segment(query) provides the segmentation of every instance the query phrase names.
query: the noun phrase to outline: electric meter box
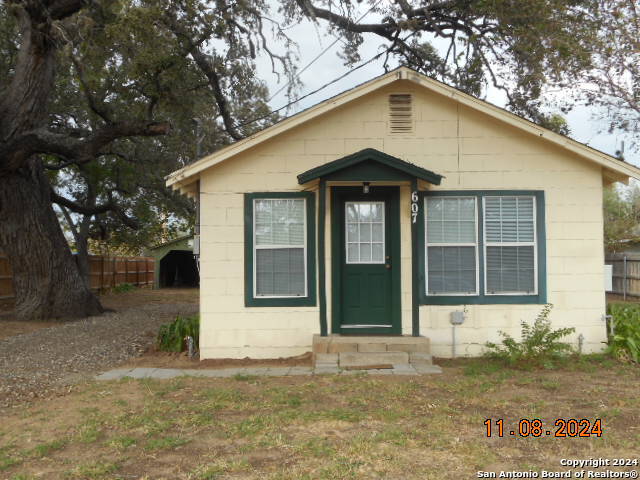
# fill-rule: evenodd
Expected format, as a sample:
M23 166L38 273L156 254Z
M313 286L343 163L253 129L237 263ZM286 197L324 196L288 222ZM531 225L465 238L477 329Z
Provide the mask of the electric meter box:
M450 323L453 325L460 325L464 323L465 317L465 312L463 311L453 311L452 313L451 311Z

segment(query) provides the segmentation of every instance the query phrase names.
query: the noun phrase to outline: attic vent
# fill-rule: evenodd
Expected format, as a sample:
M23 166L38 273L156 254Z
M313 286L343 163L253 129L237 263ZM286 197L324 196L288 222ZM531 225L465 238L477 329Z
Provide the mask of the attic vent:
M412 101L412 96L409 94L391 94L389 97L389 117L390 133L413 133L413 128Z

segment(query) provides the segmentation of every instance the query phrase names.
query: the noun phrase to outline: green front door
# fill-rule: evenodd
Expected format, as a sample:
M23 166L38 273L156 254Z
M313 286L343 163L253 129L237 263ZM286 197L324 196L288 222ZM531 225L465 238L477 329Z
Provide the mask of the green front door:
M399 187L370 187L370 192L365 194L361 187L333 187L332 218L332 240L333 270L332 281L333 311L333 333L361 335L366 334L400 334L400 246Z

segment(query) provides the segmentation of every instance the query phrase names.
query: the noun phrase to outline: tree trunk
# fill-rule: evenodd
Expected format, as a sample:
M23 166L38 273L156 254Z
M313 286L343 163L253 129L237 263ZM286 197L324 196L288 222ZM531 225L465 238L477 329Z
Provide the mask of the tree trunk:
M51 204L49 183L38 158L31 158L25 166L6 176L0 176L0 247L7 255L13 271L13 281L16 294L16 317L20 320L41 320L79 318L103 313L102 306L81 275L69 249Z
M88 215L83 215L82 220L76 224L65 206L59 205L59 207L65 219L74 238L76 251L77 251L76 262L80 273L90 287L91 284L89 263L88 238L90 224L92 216ZM92 206L96 206L94 201Z
M88 238L91 216L84 215L82 220L78 228L78 236L76 237L77 263L80 273L89 286L90 284L90 272L88 244Z

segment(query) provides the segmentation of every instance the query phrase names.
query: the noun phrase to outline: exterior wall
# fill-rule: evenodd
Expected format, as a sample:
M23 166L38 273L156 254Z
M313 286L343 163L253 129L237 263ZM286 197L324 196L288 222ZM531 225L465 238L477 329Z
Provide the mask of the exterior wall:
M532 136L413 84L401 81L330 112L306 125L299 126L204 172L200 177L201 227L201 358L244 357L264 358L296 355L311 350L312 334L319 333L319 307L244 307L243 194L247 192L280 191L300 191L296 176L309 169L366 148L374 148L446 176L438 189L446 190L483 189L536 189L545 191L547 248L547 300L555 305L551 317L556 326L576 326L575 336L584 334L586 351L600 350L605 339L604 314L602 212L602 174L600 168ZM456 330L460 355L477 355L485 342L498 340L499 329L518 336L521 320L532 320L541 309L540 305L468 305L468 320ZM402 322L404 334L411 334L411 265L409 185L401 186L401 214ZM450 312L464 307L420 306L421 334L431 338L434 356L449 356L451 352ZM386 119L388 93L414 93L415 134L403 136L389 135ZM331 280L330 221L326 218L327 312L329 324L331 316ZM330 211L330 198L327 194L327 218ZM315 190L317 185L306 185L306 189Z

